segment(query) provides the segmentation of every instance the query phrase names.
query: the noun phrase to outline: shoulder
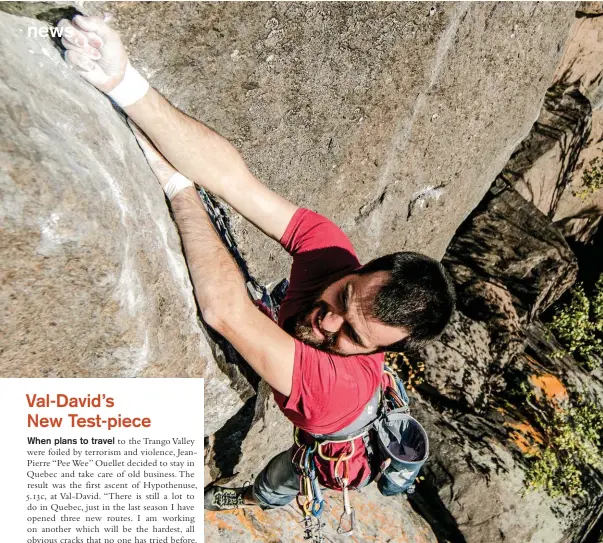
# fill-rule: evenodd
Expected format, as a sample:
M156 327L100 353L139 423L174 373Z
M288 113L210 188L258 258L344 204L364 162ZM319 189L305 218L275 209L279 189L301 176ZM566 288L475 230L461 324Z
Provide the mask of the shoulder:
M317 250L328 248L337 247L344 249L356 259L356 255L351 242L342 229L330 220L322 215L306 208L298 208L289 223L280 241L281 245L289 252L293 255L302 252Z

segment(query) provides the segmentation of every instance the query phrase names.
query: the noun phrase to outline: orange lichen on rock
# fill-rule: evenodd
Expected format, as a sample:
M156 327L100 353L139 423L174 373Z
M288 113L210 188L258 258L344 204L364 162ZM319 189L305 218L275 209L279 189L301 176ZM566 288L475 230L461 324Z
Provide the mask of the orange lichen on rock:
M569 398L568 392L564 384L555 376L551 374L542 374L540 375L534 374L529 377L530 384L535 388L537 393L544 397L554 404L558 405Z
M265 512L256 507L248 509L244 508L217 512L205 511L205 522L213 524L221 530L245 533L249 535L250 541L260 541L279 540L282 535L277 525L270 521Z
M510 433L510 440L526 455L533 455L537 454L539 449L538 445L544 445L544 440L542 434L528 423L514 422L508 422L504 424L514 429Z

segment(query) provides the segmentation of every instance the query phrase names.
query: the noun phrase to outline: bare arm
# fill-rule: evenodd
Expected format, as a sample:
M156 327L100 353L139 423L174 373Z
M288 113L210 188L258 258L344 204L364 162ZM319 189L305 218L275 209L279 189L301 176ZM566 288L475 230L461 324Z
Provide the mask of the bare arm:
M281 393L289 395L291 391L295 345L293 339L253 305L248 296L244 281L237 265L217 234L196 191L188 187L175 195L172 200L172 209L181 237L197 301L206 322L229 341L264 380ZM160 184L164 187L175 171L172 165L168 163L135 124L129 122L148 162Z
M124 110L149 137L160 151L175 168L195 182L221 198L268 235L277 240L281 238L297 207L271 190L254 177L245 164L239 152L225 139L209 128L179 111L151 87L145 96ZM76 16L73 21L63 20L58 24L65 32L62 42L67 50L67 59L78 73L97 88L106 93L111 92L122 81L128 61L127 54L118 34L99 18Z
M254 306L248 296L243 279L235 262L215 231L198 195L193 188L186 188L172 198L172 208L182 240L196 298L206 322L229 340L256 372L278 391L288 396L291 392L295 347L294 340ZM191 179L221 197L270 236L280 239L297 207L266 188L250 173L236 149L219 135L178 111L152 88L133 105L125 108L126 112L152 140L169 161L165 160L133 125L134 130L148 161L163 187L174 172L174 166ZM104 92L110 92L122 81L127 63L127 55L118 35L99 18L78 16L72 22L64 20L59 23L59 27L71 29L70 36L63 38L68 60L82 77Z
M187 116L175 108L153 88L140 101L125 109L127 113L151 139L158 149L181 173L221 198L273 239L280 240L297 207L267 187L251 174L240 154L228 141L204 125Z
M254 306L248 297L243 278L234 260L217 235L195 189L187 188L177 194L172 201L172 208L183 243L196 297L206 322L226 338L264 380L276 390L287 396L291 393L295 349L294 340Z

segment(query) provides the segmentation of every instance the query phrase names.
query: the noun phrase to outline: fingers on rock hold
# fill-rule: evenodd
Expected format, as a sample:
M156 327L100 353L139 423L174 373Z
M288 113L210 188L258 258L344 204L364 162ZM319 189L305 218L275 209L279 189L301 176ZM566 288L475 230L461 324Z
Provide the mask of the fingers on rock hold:
M73 49L68 49L65 55L66 59L71 66L80 71L87 72L93 72L98 69L98 67L95 62L85 55L78 51Z
M63 47L68 50L74 50L90 59L95 60L100 60L101 56L100 51L91 45L87 45L83 47L75 44L70 41L64 36L61 40Z
M88 39L89 44L93 47L97 49L101 49L103 47L104 43L102 39L99 35L94 32L86 32L86 36Z
M63 47L67 43L68 43L76 47L86 47L88 44L88 40L86 36L79 30L73 26L71 22L66 19L61 19L57 25L57 26L60 31L60 35L62 38Z
M74 25L80 29L89 33L93 33L103 42L110 38L117 37L117 34L106 24L102 18L94 16L90 16L76 15L73 19Z

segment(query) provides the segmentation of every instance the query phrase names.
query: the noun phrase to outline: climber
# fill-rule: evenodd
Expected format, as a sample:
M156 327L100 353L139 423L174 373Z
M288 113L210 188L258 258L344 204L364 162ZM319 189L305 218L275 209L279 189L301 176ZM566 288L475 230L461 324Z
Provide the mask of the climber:
M101 18L77 15L72 21L62 20L58 26L71 29L64 34L65 58L77 74L106 94L125 111L146 158L169 200L181 238L197 301L205 322L229 341L257 373L272 387L277 405L298 430L298 441L308 443L314 434L329 435L355 422L374 396L384 378L384 352L398 352L436 338L446 326L455 306L452 284L441 264L426 256L409 252L392 253L361 265L348 238L335 224L311 210L300 208L269 189L250 172L235 147L211 129L177 110L132 67L120 38ZM276 324L251 302L237 265L217 235L199 197L195 184L218 196L267 235L279 242L293 257L290 285ZM205 496L205 507L216 510L254 504L266 509L288 504L300 491L300 475L291 462L296 452L295 446L274 457L248 488L208 487ZM351 489L370 483L373 473L361 438L346 463L345 482ZM341 490L341 481L329 462L316 458L316 473L321 486ZM326 455L332 458L343 454L336 444L330 444Z

